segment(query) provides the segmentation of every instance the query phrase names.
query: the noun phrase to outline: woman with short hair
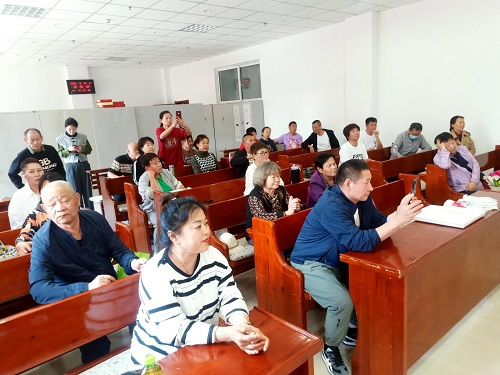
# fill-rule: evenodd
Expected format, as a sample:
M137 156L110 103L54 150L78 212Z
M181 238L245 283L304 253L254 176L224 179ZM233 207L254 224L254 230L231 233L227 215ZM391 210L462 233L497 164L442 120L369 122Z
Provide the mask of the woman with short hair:
M329 153L320 153L315 160L315 166L316 170L311 177L308 191L307 208L312 208L323 194L326 188L334 185L334 178L337 172L337 166L333 155Z
M284 186L280 186L280 178L281 168L275 162L269 161L265 161L258 166L255 171L253 177L254 189L248 194L246 213L246 228L252 227L252 219L254 216L269 220L273 220L284 216L291 215L300 210L300 199L294 198L288 194Z
M148 261L142 270L139 285L139 295L141 302L131 344L131 359L133 368L138 369L144 366L144 359L147 354L154 353L156 361L184 346L233 342L248 354L253 355L268 349L269 339L257 328L250 325L247 307L234 281L231 269L226 258L216 249L209 245L210 230L206 216L206 210L203 204L192 197L172 199L171 193L162 198L163 208L160 217L162 231L160 240L166 247ZM229 325L224 327L218 325L220 317Z
M213 153L209 152L209 138L203 134L199 134L194 141L194 145L198 151L191 159L191 163L193 170L195 174L207 172L216 170L220 169L220 165L216 157Z

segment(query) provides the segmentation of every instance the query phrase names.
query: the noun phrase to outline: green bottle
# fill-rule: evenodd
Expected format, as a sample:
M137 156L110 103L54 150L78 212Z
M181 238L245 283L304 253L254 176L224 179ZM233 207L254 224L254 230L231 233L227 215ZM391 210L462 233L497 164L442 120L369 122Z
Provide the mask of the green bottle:
M156 362L154 354L147 354L144 361L144 365L145 365L141 373L141 375L162 375L163 373L162 369Z

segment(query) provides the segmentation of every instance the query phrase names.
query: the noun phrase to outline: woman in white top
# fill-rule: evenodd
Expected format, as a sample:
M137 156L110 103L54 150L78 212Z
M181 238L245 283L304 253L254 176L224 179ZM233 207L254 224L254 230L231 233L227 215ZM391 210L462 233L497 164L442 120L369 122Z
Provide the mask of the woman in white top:
M368 158L366 147L359 141L360 135L360 127L356 124L349 124L343 129L343 133L347 140L347 142L342 145L340 149L340 160L339 165L348 160L352 159L356 159L367 160Z
M226 342L233 342L248 354L253 355L268 349L269 339L257 328L250 325L247 307L235 283L226 258L216 249L209 245L210 230L205 213L205 205L191 197L172 199L169 193L162 200L163 207L160 218L162 231L161 235L165 248L148 261L142 270L139 286L139 294L141 302L131 344L132 369L143 368L145 355L153 352L157 360L176 351L183 346L211 344ZM229 325L225 327L219 326L219 316Z
M37 205L40 199L39 180L44 172L39 160L30 157L22 161L20 165L22 175L26 181L25 186L15 192L12 197L8 207L8 215L11 229L21 228L27 216Z

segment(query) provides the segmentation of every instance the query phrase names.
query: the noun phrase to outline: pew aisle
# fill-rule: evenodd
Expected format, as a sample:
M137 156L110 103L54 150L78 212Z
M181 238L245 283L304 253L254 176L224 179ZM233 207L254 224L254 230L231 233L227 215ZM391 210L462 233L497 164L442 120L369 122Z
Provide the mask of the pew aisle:
M500 345L500 284L487 296L417 362L408 370L407 375L498 375L500 371L500 359L498 352ZM62 374L80 365L80 352L76 350L24 373L32 375L43 375ZM252 270L234 277L249 307L253 307L257 302L255 282L255 272ZM322 336L323 331L322 323L324 319L324 311L312 310L307 313L308 327L312 333ZM112 350L129 343L128 328L125 328L109 336L112 343ZM321 358L321 352L314 356L315 375L329 375ZM340 349L349 370L353 351L352 348L342 345ZM94 374L97 375L118 375L122 372L117 370L116 374Z

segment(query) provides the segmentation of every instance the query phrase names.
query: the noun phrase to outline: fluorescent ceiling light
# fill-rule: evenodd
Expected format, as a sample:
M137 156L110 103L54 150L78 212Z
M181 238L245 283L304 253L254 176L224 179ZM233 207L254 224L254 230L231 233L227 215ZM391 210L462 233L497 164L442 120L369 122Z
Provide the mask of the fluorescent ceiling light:
M46 9L44 8L27 6L6 4L2 10L2 14L35 18L41 18L46 14Z
M109 57L105 60L112 61L125 61L129 59L131 57Z
M191 24L193 25L191 25L179 30L180 31L190 32L205 33L213 29L217 28L217 26L209 25Z

